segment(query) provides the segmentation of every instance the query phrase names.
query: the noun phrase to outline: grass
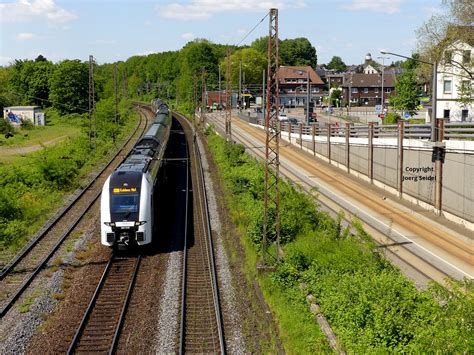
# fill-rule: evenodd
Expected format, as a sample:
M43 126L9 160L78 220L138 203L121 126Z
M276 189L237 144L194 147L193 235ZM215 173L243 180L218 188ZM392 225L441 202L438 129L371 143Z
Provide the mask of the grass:
M25 298L22 303L18 307L20 313L25 313L29 312L31 305L34 304L34 303L36 299L44 294L44 289L35 289L30 296L26 297Z
M28 237L36 233L41 226L65 203L65 199L79 186L90 179L90 174L101 164L109 160L112 154L129 135L137 123L138 115L133 111L127 111L128 118L125 119L115 145L110 140L102 141L93 154L83 154L87 150L82 147L88 142L84 137L84 132L80 135L83 118L73 116L64 118L51 115L51 126L37 128L29 131L29 144L35 142L39 139L65 134L65 130L76 137L60 143L52 147L23 155L17 155L6 158L0 156L0 204L9 203L6 207L0 205L0 210L9 218L0 218L0 223L3 229L0 233L0 261L6 262L28 241ZM58 175L66 182L58 188L45 178L48 172ZM69 166L74 167L76 161L83 162L73 175L74 177L68 178ZM17 137L15 142L20 146L24 137ZM45 166L52 166L58 170L40 169ZM72 250L73 244L68 246L68 250Z
M338 338L339 345L349 353L380 353L401 352L428 353L444 351L450 353L472 353L474 348L472 332L474 301L474 285L473 281L450 282L447 288L433 283L427 290L420 291L396 268L382 257L371 238L363 229L359 221L354 220L351 226L354 234L350 234L339 223L318 210L314 200L281 182L281 244L284 256L266 274L260 275L255 270L259 258L262 241L263 180L260 166L245 154L239 152L244 150L227 143L214 134L208 134L208 144L217 166L219 176L223 182L225 198L245 252L243 269L251 285L257 280L275 319L285 351L291 353L322 353L330 351L325 338L310 311L305 299L309 292L313 295Z

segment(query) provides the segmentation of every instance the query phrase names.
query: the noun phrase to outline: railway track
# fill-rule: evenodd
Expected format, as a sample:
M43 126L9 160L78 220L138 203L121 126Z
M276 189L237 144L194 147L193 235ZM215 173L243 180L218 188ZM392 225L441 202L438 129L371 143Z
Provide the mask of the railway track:
M384 228L374 223L370 220L365 220L365 227L370 234L374 237L376 242L385 250L388 256L410 275L415 275L417 280L424 279L423 283L427 283L429 279L441 282L450 275L444 267L442 268L434 264L431 256L416 248L410 244L401 242L397 237L397 233L391 229ZM334 202L331 198L324 195L323 192L318 195L318 203L333 216L337 215L339 211L344 210L344 226L351 225L351 219L356 215L343 205ZM297 181L300 186L310 195L315 195L314 186L306 179L289 167L288 168L283 163L280 167L280 172L293 181ZM250 149L254 155L262 157L264 153L260 150L265 146L256 146L254 141L245 136L250 133L245 130L240 136L235 135L233 139L236 139ZM216 116L212 118L212 122L220 132L224 132L223 120ZM291 150L291 157L286 157L294 162L298 160L299 154ZM329 175L323 171L321 175L331 181L342 178ZM351 185L349 185L353 192L357 190ZM284 141L283 147L290 144ZM258 135L265 134L259 131ZM345 186L346 182L341 183ZM438 232L432 231L433 234ZM339 186L342 184L338 182Z
M118 256L112 255L105 269L98 285L69 347L67 354L80 353L102 352L115 353L122 327L138 271L141 259L140 255L128 257L129 256Z
M183 117L178 116L185 130L188 144L188 158L191 158L191 166L188 159L188 165L187 201L191 196L193 200L193 228L186 228L185 242L183 257L183 272L181 302L181 314L179 348L179 353L225 353L224 332L220 305L216 270L213 251L213 246L203 173L198 146L195 142L191 129ZM189 209L187 206L186 223L192 219L188 216Z
M135 141L143 134L148 124L145 106L136 105L140 115L140 120L134 131L115 155L81 192L76 195L70 203L59 212L17 255L11 262L2 269L0 276L0 300L1 304L0 317L1 319L25 291L38 274L48 263L67 238L78 226L86 214L99 198L103 184L112 171L116 168L125 157L133 146Z

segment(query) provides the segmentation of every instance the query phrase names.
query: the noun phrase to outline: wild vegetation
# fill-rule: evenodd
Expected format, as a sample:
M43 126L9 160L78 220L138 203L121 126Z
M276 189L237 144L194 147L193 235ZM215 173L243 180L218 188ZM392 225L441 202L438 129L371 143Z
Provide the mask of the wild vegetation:
M98 135L95 149L89 144L88 133L88 122L85 115L74 114L60 115L54 111L49 111L49 125L59 125L66 133L69 126L74 130L81 126L82 134L75 135L58 144L24 156L19 156L6 162L0 162L0 257L11 254L25 243L28 237L36 231L56 209L62 205L64 196L76 189L87 176L98 162L102 162L115 146L111 134L106 125L98 118ZM136 120L134 114L127 105L123 105L120 110L123 120L118 131L118 140L122 140Z
M353 223L357 232L353 235L343 228L338 220L332 220L306 195L284 182L281 187L282 230L281 239L284 255L281 261L275 263L276 271L259 276L250 271L259 281L280 327L286 351L297 353L325 352L328 348L314 318L311 314L305 300L306 294L312 294L333 328L343 348L350 353L376 353L399 352L426 353L444 352L455 353L471 353L474 349L474 340L472 334L474 323L474 288L472 282L450 283L448 287L433 284L428 290L420 291L394 267L384 259L383 255L357 221ZM263 200L263 166L247 155L242 146L230 144L208 130L208 142L226 190L226 198L242 241L247 251L247 270L254 270L261 255Z

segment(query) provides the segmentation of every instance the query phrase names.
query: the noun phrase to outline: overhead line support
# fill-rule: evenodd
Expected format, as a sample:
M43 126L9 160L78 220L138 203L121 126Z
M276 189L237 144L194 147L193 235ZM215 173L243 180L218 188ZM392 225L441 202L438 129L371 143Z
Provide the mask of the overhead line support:
M280 124L278 120L279 110L279 86L278 79L279 57L278 28L278 9L270 9L269 24L269 32L267 52L268 63L267 72L267 82L265 124L266 137L265 148L265 170L264 215L264 227L262 241L263 261L266 265L269 254L269 249L270 242L274 239L276 246L276 258L279 259L280 251L280 199L279 176L279 150Z

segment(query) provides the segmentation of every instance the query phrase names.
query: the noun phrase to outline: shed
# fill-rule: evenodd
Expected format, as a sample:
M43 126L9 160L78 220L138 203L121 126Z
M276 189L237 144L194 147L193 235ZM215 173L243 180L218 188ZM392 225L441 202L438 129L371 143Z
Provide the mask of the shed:
M28 120L35 125L45 126L45 114L39 106L12 106L10 107L4 107L3 117L8 120L14 125L20 125L23 120Z

